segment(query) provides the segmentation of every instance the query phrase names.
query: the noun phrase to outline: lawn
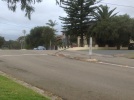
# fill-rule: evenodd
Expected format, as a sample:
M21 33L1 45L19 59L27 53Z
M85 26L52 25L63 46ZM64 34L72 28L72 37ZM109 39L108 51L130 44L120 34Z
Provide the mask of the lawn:
M13 81L12 80L0 75L0 100L51 100L49 99L48 99L41 95L35 92L34 91L27 88L17 83L16 83Z

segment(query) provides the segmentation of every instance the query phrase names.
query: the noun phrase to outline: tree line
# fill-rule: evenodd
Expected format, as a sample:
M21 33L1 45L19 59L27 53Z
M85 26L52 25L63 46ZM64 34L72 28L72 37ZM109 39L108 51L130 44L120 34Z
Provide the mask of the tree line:
M116 8L112 9L106 5L95 5L100 1L96 0L64 0L61 6L63 8L67 15L66 17L60 17L61 21L62 19L64 33L68 36L69 35L70 37L74 36L77 38L79 35L81 38L81 47L83 47L83 41L84 35L86 38L88 42L89 38L89 37L93 37L94 40L97 45L101 46L107 45L112 46L116 46L118 50L119 48L120 50L120 46L127 46L129 43L130 39L134 40L134 18L132 18L128 15L127 14L123 15L118 15L118 13L115 13Z
M58 42L56 40L56 34L57 30L53 28L55 27L54 26L58 24L56 21L49 20L47 24L46 22L46 26L39 26L35 27L30 30L30 33L25 36L20 36L17 40L13 40L5 41L4 37L0 37L0 48L7 49L31 49L35 48L39 46L45 46L47 50L48 49L55 49L55 45L56 46Z

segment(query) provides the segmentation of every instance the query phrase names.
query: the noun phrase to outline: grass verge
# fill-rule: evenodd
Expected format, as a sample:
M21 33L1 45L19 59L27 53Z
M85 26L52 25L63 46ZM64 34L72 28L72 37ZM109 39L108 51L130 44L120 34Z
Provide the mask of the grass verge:
M51 100L37 93L32 90L25 87L17 83L16 83L10 79L7 78L1 75L0 76L0 100Z

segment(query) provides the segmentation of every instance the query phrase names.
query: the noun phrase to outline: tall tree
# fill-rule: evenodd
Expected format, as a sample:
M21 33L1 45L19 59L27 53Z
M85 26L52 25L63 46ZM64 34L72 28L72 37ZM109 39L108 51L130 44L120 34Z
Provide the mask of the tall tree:
M129 19L132 20L130 22L131 26L130 31L131 31L130 35L130 39L134 41L134 18Z
M86 35L89 24L92 19L92 11L93 13L96 8L96 6L94 6L97 2L97 0L66 0L62 3L63 5L61 6L67 14L67 17L60 17L60 18L63 22L64 25L63 28L67 34L72 33L70 34L75 34L76 36L80 36L81 38L81 46L83 46L83 36Z
M55 21L51 20L48 20L48 23L45 24L48 25L52 28L54 28L54 26L58 24L56 21L55 19Z
M57 25L59 24L55 21L57 20L53 21L54 20L48 20L48 23L45 24L49 26L55 31L53 32L57 32L57 30L53 28Z
M44 43L44 44L47 49L51 49L52 45L55 45L55 41L56 41L55 35L53 29L49 27L45 27L43 31L42 36Z
M4 37L0 36L0 48L1 48L5 41Z
M127 45L129 42L131 37L132 29L131 31L132 28L131 23L131 19L129 15L125 14L125 15L116 16L113 21L116 23L115 27L116 25L117 32L114 38L115 44L116 42L117 49L120 49L120 46L125 45Z
M110 10L110 7L106 6L108 5L103 6L105 5L100 5L97 9L97 11L92 13L94 13L94 18L98 21L106 20L110 20L112 18L118 14L113 12L117 9L115 8Z
M33 3L34 5L37 1L37 3L42 2L42 0L2 0L6 2L7 2L8 8L11 10L15 12L17 7L17 3L18 5L20 2L21 6L20 5L21 9L21 10L26 12L25 15L26 16L30 19L31 17L32 12L34 12L34 10ZM59 4L65 0L55 0L57 4Z
M96 40L97 43L101 45L105 45L106 44L111 45L115 46L114 45L118 48L116 49L120 49L120 46L126 45L124 46L128 45L129 41L132 36L133 35L131 35L133 31L132 28L131 18L127 15L120 15L118 16L113 17L109 20L104 20L98 21L95 27L94 27L92 32L94 33L93 35L95 36Z
M115 34L117 30L113 30L116 29L117 29L114 24L115 24L112 20L115 16L117 13L114 13L114 12L116 8L115 8L111 10L110 9L106 4L106 6L100 5L97 9L97 11L93 13L94 17L96 21L96 23L94 23L94 25L89 29L93 30L90 32L93 34L90 34L94 37L97 44L103 45L107 44L108 41L112 41Z
M44 28L44 26L40 26L42 27L39 26L38 27L34 27L34 28L30 30L30 35L29 33L26 37L26 40L27 48L32 48L36 47L40 45L44 45L44 41L43 40L42 35Z
M53 29L47 26L39 26L41 27L36 27L32 29L31 28L30 34L26 36L26 41L27 47L28 49L32 49L33 48L41 45L46 47L48 50L49 46L50 40L52 40L52 44L54 44L54 40L53 42L55 35Z

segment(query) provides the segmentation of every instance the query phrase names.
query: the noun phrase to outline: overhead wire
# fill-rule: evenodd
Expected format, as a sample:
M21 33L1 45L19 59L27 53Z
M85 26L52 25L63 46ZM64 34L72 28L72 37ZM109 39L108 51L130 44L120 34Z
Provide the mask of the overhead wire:
M134 6L124 5L116 4L103 2L99 2L101 3L105 3L106 4L119 6L125 7L134 8Z

